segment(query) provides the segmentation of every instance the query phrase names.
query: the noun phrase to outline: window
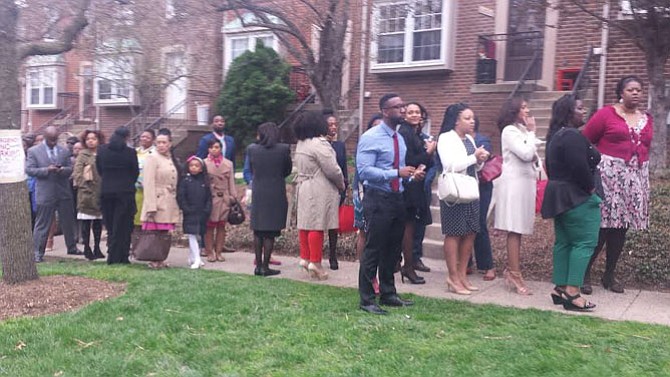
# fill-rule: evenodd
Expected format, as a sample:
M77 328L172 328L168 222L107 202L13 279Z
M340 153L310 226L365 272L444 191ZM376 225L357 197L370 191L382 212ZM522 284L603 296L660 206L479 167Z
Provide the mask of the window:
M247 51L254 51L258 41L262 42L264 46L277 50L278 45L276 37L270 32L257 32L253 33L250 33L226 36L225 47L225 57L224 66L227 71L232 61Z
M415 67L438 69L450 68L453 52L453 23L455 0L404 0L400 1L376 1L373 17L374 33L372 52L372 71L378 71L405 69Z
M96 103L101 104L126 104L133 103L134 92L132 87L134 75L133 69L134 65L133 57L128 55L113 55L100 58L96 61L97 75L95 79L95 95Z
M28 70L27 75L27 85L26 90L28 108L56 108L55 98L56 96L57 72L55 67L40 67L38 68L33 68Z

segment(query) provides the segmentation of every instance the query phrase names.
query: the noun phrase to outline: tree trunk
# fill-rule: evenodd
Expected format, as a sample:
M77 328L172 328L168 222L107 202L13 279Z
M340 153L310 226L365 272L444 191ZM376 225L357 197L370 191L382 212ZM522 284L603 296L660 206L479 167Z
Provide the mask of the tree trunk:
M650 154L650 169L652 173L659 173L667 168L667 124L666 122L669 108L668 99L665 93L666 86L664 76L664 67L667 59L653 52L648 52L647 57L647 67L651 89L652 103L651 112L654 119L654 134Z
M38 278L37 270L33 259L33 249L28 191L26 181L12 183L0 183L0 239L0 260L3 272L3 280L9 284L13 284ZM0 129L20 129L20 101L19 96L20 90L18 81L19 65L16 36L18 13L14 0L0 0L0 60Z
M31 219L27 186L25 181L0 185L0 213L4 214L0 218L0 260L2 264L3 280L9 284L13 284L38 279L38 273L33 258Z

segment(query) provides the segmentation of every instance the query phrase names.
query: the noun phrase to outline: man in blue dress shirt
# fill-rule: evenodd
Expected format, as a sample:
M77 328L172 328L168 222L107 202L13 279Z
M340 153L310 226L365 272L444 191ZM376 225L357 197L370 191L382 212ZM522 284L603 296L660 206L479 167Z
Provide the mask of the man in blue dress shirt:
M404 117L406 106L397 94L392 93L383 95L379 104L384 121L377 127L373 127L362 135L357 148L357 170L364 187L363 209L367 227L365 231L367 235L366 245L360 260L359 279L360 309L375 314L388 313L377 305L372 281L378 271L380 288L380 304L390 306L409 306L414 302L401 299L397 294L394 282L394 267L400 256L400 245L403 236L405 220L402 179L408 179L414 175L415 167L405 166L406 146L403 139L396 131L396 127ZM421 171L416 174L426 174Z

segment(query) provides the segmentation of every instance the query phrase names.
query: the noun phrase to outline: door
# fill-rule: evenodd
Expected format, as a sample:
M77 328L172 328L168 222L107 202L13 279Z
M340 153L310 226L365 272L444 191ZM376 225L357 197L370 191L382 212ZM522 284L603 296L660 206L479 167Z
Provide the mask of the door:
M164 112L167 113L168 117L181 119L185 117L186 111L187 83L185 57L183 52L171 52L166 55L166 70L167 86L165 92L165 105Z
M534 55L537 56L525 79L530 80L536 80L541 78L542 70L542 59L544 43L544 35L546 9L543 0L509 0L509 11L505 68L504 81L518 81L532 60Z

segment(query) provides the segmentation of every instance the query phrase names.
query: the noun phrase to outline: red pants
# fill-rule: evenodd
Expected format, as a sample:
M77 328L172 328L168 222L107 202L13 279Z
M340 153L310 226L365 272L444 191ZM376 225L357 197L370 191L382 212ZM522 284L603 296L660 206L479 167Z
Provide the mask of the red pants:
M299 230L300 252L300 258L308 261L312 263L321 263L322 259L322 251L324 236L324 231L306 230Z

